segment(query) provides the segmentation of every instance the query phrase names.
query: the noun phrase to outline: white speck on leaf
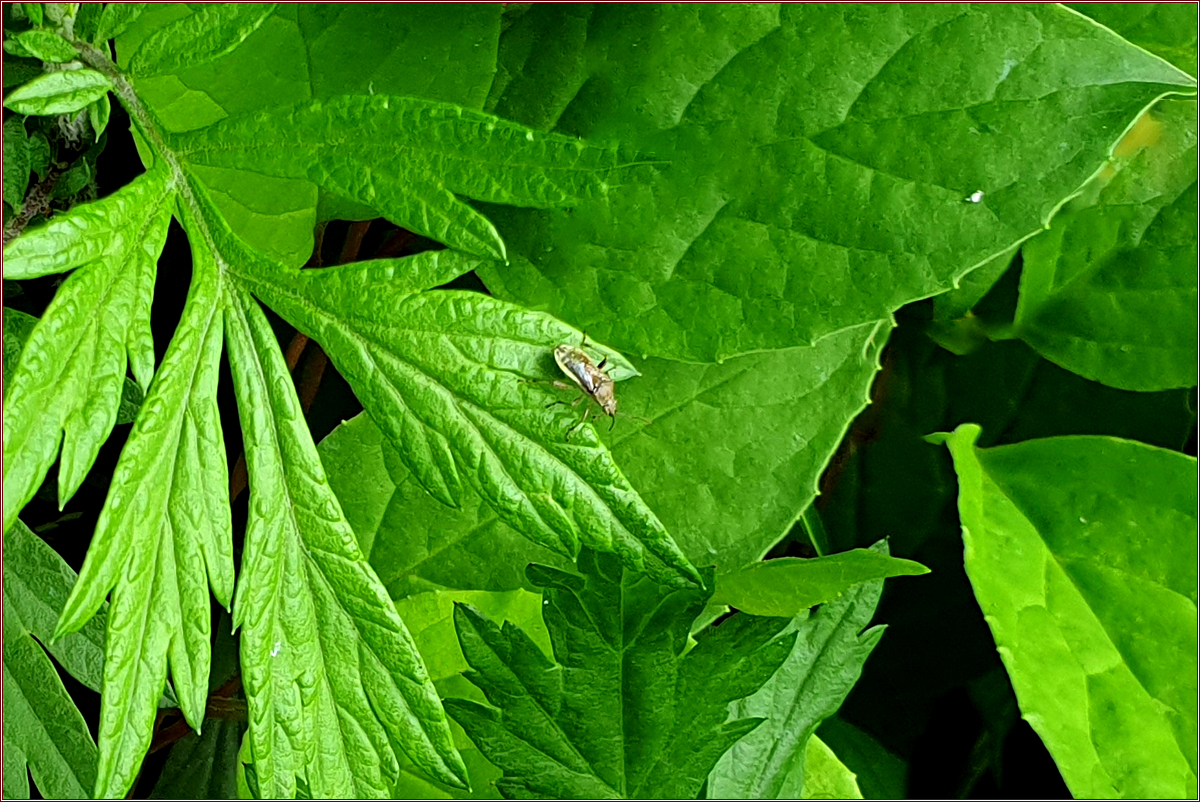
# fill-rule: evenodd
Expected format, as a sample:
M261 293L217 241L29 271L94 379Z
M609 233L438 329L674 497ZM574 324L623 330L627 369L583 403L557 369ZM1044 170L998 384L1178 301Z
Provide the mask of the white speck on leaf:
M272 650L271 651L270 656L273 658L277 656L281 648L281 641L276 641Z
M965 199L967 202L974 203L979 203L983 198L985 193L981 190L977 190L974 192Z

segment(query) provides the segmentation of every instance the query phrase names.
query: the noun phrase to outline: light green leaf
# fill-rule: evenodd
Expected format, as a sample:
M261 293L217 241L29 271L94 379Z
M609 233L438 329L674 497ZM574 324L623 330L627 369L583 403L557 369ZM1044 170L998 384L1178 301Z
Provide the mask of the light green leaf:
M89 105L88 110L89 118L97 143L106 129L111 113L111 104L108 96L106 95Z
M42 3L21 3L20 7L24 10L25 14L32 24L36 26L42 26L44 19Z
M1195 80L1074 12L1055 5L870 4L852 11L837 4L596 6L534 5L506 31L501 43L503 89L493 92L488 109L511 120L603 141L614 137L659 163L645 166L615 190L565 211L485 210L509 246L511 265L482 267L482 278L498 294L548 310L607 342L636 353L699 361L817 341L830 332L882 318L904 303L946 291L961 276L1042 229L1059 205L1091 177L1130 121L1165 92L1194 93Z
M94 41L100 44L119 35L139 18L146 9L148 3L129 2L105 3L98 23Z
M758 562L732 573L719 576L712 603L727 605L749 614L792 617L804 610L837 598L852 587L864 582L900 576L913 576L928 573L929 569L913 561L896 558L866 549L853 550L811 559L785 557Z
M1189 3L1160 2L1152 3L1068 3L1069 7L1094 19L1134 43L1165 59L1193 76L1197 75L1197 8Z
M3 783L2 793L5 799L30 799L29 777L26 757L19 747L5 736L3 740L3 767L2 771Z
M17 238L4 250L5 278L24 278L77 269L60 288L26 343L20 363L5 388L6 407L3 424L4 531L37 490L63 444L59 481L60 505L73 496L117 419L126 368L126 355L143 388L148 386L155 366L149 321L156 261L166 237L171 193L162 172L149 171L122 190L102 200L80 206Z
M3 627L3 734L5 745L14 744L29 763L34 782L44 798L87 798L96 772L96 747L82 715L68 694L51 661L22 625L19 615L10 607L6 591Z
M31 157L29 151L29 141L24 123L24 116L14 115L3 123L3 200L15 211L20 211L28 185L31 168Z
M80 577L66 603L55 635L61 635L83 626L112 588L99 738L100 761L95 794L100 797L123 796L132 786L151 737L156 701L166 680L168 659L183 714L194 730L201 731L208 688L211 618L208 589L228 609L234 584L226 459L216 400L222 328L219 275L207 249L195 248L191 289L177 330L119 460Z
M943 438L953 455L960 485L959 496L967 572L1012 682L1023 716L1041 737L1075 797L1184 798L1196 794L1196 459L1130 441L1099 437L1050 438L990 449L975 448L979 427L966 424Z
M112 87L109 79L99 72L89 69L50 72L33 79L5 96L3 105L19 114L46 116L78 112L105 95Z
M863 795L858 786L855 776L821 739L814 735L809 738L806 749L804 776L805 786L802 799L862 799Z
M357 547L352 532L328 486L271 328L253 298L235 289L225 299L228 341L252 487L246 548L234 612L234 626L242 626L242 673L250 705L250 736L254 766L263 797L293 797L298 776L306 780L315 798L366 796L382 797L397 776L399 750L430 776L457 787L466 783L466 770L454 746L445 715L410 635Z
M834 714L856 681L867 658L883 633L883 626L864 630L874 613L882 588L882 580L863 583L818 609L797 617L788 629L798 631L797 641L786 661L756 693L733 703L730 714L738 718L757 717L766 721L722 756L708 778L708 798L789 799L808 795L805 771L807 743L821 721ZM886 555L887 547L879 543L871 552Z
M685 654L690 624L703 608L709 593L698 589L671 590L624 571L614 557L583 550L578 563L583 576L534 565L529 578L545 589L544 617L554 646L555 661L550 661L523 631L507 624L503 629L467 605L457 605L455 619L462 650L473 671L466 675L499 709L460 699L446 701L447 708L488 759L505 771L497 787L508 798L695 798L714 762L728 747L760 723L756 718L727 721L729 703L759 689L792 649L793 636L775 637L788 621L739 615L700 632L696 646Z
M239 275L253 292L287 320L319 341L369 412L425 488L446 504L456 504L466 483L524 536L572 558L581 545L619 554L631 568L694 583L699 577L655 515L641 500L590 427L581 428L569 442L564 438L574 413L545 408L554 397L533 382L555 376L551 351L556 344L582 341L582 334L539 312L523 309L479 293L460 291L417 292L471 269L478 260L445 251L317 271L282 271L249 253L237 260ZM594 350L612 359L615 379L633 372L616 354L597 346Z
M162 26L144 40L133 54L128 66L131 75L142 77L174 72L183 67L193 67L209 63L232 51L260 27L276 8L274 3L215 3L202 5L194 13L171 24Z
M309 181L344 198L368 205L393 222L465 252L504 260L505 246L488 220L455 196L534 207L565 206L607 191L607 181L618 164L616 151L587 145L575 138L541 133L464 107L407 97L379 95L340 97L224 120L199 131L171 136L169 144L196 167L242 170L284 179Z
M1117 152L1124 156L1093 184L1094 204L1060 214L1045 233L1026 243L1015 332L1046 358L1080 375L1123 389L1147 391L1196 385L1196 338L1197 262L1196 100L1164 100L1144 115Z
M59 35L51 31L39 29L35 29L19 33L14 37L29 54L43 61L55 63L68 62L78 58L79 54L75 47Z

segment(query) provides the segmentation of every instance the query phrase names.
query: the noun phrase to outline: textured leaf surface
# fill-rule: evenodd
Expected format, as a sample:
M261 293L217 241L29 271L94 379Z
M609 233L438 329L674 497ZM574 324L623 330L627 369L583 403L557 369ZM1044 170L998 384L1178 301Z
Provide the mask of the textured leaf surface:
M66 603L56 636L81 628L112 588L100 726L97 796L123 796L132 785L151 736L157 699L167 678L168 660L183 714L194 730L201 730L207 694L211 627L208 585L222 606L229 607L233 583L231 529L224 447L216 403L217 372L221 349L220 279L206 251L196 249L192 288L177 330L119 461L81 575Z
M1196 341L1197 263L1196 100L1164 100L1146 113L1122 144L1125 158L1118 173L1108 172L1097 178L1098 193L1092 204L1057 215L1050 230L1025 244L1020 303L1016 315L1016 333L1049 360L1088 378L1124 389L1147 391L1196 385Z
M159 28L134 52L129 65L129 71L133 76L167 73L175 71L182 67L195 67L208 63L233 50L260 26L276 7L274 3L220 3L201 6L194 14Z
M453 785L464 786L467 773L454 747L446 718L413 641L359 549L325 478L273 333L257 303L243 292L227 295L228 340L252 486L246 548L234 612L234 625L242 627L242 672L250 707L250 738L254 766L263 797L291 797L297 792L297 776L305 780L315 798L384 797L397 776L399 750L429 776Z
M139 18L149 4L134 2L105 4L97 26L95 37L95 42L102 43L119 35Z
M866 326L826 338L815 346L740 357L719 365L695 365L656 359L639 362L640 378L618 383L617 396L630 417L619 420L609 440L613 455L694 565L716 564L720 575L758 561L785 534L816 493L817 480L851 420L863 409L890 326ZM548 550L532 546L466 487L455 511L431 502L375 425L364 416L340 427L321 445L331 479L377 572L396 598L431 584L449 587L506 590L526 584L516 569L532 561L544 563Z
M10 607L6 588L3 627L3 737L5 748L5 791L9 790L9 773L15 769L23 776L27 760L37 788L45 798L88 798L96 771L96 747L82 715L66 691L50 659L22 625L19 615ZM11 744L25 758L10 764L7 751Z
M781 6L534 6L503 34L500 75L487 108L506 118L599 141L616 136L658 162L610 194L565 211L486 210L509 246L512 265L482 270L492 290L551 311L610 343L637 353L701 361L813 341L833 331L883 317L904 303L950 289L956 278L1041 229L1058 205L1091 176L1126 126L1164 91L1194 92L1195 80L1073 12L1053 5L798 5ZM963 201L977 191L985 193L978 204Z
M748 614L791 617L807 609L835 598L862 582L900 576L912 576L928 573L928 569L913 561L895 558L865 548L810 559L786 557L759 562L742 569L719 577L711 603L728 605Z
M857 784L855 776L821 739L814 735L808 739L805 758L805 787L802 799L862 799L863 795Z
M879 580L863 583L815 611L799 615L789 627L799 632L794 648L777 672L757 692L732 704L730 714L738 718L755 717L765 719L764 723L736 744L718 762L708 779L709 798L787 799L810 795L805 773L810 738L822 720L834 714L858 678L865 661L883 633L883 626L865 629L876 609L883 582ZM878 544L870 552L886 555L886 547Z
M699 577L653 512L644 504L590 427L581 428L568 443L564 436L574 413L545 408L555 398L531 381L551 377L552 349L556 344L582 341L582 334L547 316L477 293L457 291L418 292L472 268L478 261L448 251L340 268L290 273L247 260L245 278L255 293L289 321L319 341L423 486L443 502L456 505L462 485L469 484L512 526L527 537L569 557L582 545L621 555L630 567L693 583ZM612 355L615 379L632 372L627 363Z
M1163 2L1159 3L1069 3L1069 7L1094 19L1134 43L1162 57L1193 76L1197 74L1197 9L1192 4Z
M106 94L112 87L108 78L95 70L83 69L47 73L31 80L4 97L4 106L20 114L45 116L78 112Z
M3 122L3 199L15 212L20 210L28 184L31 168L28 137L24 123L24 117L20 115L13 115Z
M1069 788L1076 797L1188 797L1196 792L1196 459L1128 441L1097 437L1054 438L989 449L975 448L978 426L965 425L944 438L956 462L967 571L1017 695L1022 715L1043 739Z
M623 571L616 558L584 550L578 563L582 576L542 566L530 567L530 578L545 589L544 617L555 650L552 662L523 631L509 624L502 628L469 606L459 605L455 614L460 644L473 671L466 674L498 709L463 700L447 700L447 708L485 755L505 772L497 787L508 798L694 798L717 757L760 722L754 718L726 722L729 703L756 690L770 677L792 648L793 637L775 637L788 621L739 615L700 633L696 647L684 655L690 626L710 594L698 589L671 590Z
M66 62L78 58L78 53L72 45L56 33L47 30L33 29L19 34L13 38L27 51L36 58L49 62Z
M165 176L153 170L108 198L79 207L14 240L4 252L5 278L27 278L74 269L28 338L20 362L5 389L6 406L3 427L4 529L8 528L41 483L63 444L58 486L60 503L65 503L78 488L117 419L128 359L143 389L148 386L155 367L149 320L156 262L165 238L170 212Z
M497 203L539 207L567 205L605 192L612 169L618 166L616 150L589 146L575 138L546 134L459 106L408 97L380 96L344 96L222 121L199 131L173 136L171 145L196 166L249 171L278 178L310 181L328 191L375 209L394 223L468 253L504 260L505 248L491 223L456 196ZM355 140L355 147L346 147L347 138Z

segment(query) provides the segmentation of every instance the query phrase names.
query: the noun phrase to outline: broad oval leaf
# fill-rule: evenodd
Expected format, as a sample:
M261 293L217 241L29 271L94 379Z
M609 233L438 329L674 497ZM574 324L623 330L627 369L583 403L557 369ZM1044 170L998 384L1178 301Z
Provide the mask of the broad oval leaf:
M1078 797L1188 797L1196 794L1196 558L1196 458L1128 441L1102 437L1051 438L989 449L976 448L979 426L963 424L952 435L939 435L952 452L957 473L967 572L1015 690L1022 714L1040 735L1073 794Z
M190 15L159 28L143 41L130 60L129 71L132 75L143 77L173 72L181 68L201 65L219 58L242 44L244 40L257 30L275 9L275 3L213 3L204 5ZM109 21L103 31L107 36L116 35L110 32L115 21ZM128 26L133 20L122 19L123 26Z
M79 53L70 43L54 32L40 29L33 29L19 34L14 38L33 56L44 61L60 63L74 60L79 57Z
M46 116L76 112L84 109L91 103L106 95L112 88L111 81L101 73L90 69L50 72L33 79L5 96L3 106L21 114Z

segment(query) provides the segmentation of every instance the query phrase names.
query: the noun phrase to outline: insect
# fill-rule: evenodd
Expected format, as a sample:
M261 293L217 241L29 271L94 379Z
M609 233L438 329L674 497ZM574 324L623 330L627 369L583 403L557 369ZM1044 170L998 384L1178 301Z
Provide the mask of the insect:
M565 344L556 345L553 353L555 361L559 367L575 384L584 394L569 404L575 406L589 396L597 403L605 414L614 419L610 429L615 423L618 404L614 394L614 381L604 370L608 360L606 356L597 365L587 353L580 348ZM570 434L585 423L592 411L589 406L580 421L568 429L565 439L569 440ZM570 389L571 385L557 380L551 383L560 389ZM546 406L568 403L563 401L556 401ZM585 335L583 345L587 345Z

